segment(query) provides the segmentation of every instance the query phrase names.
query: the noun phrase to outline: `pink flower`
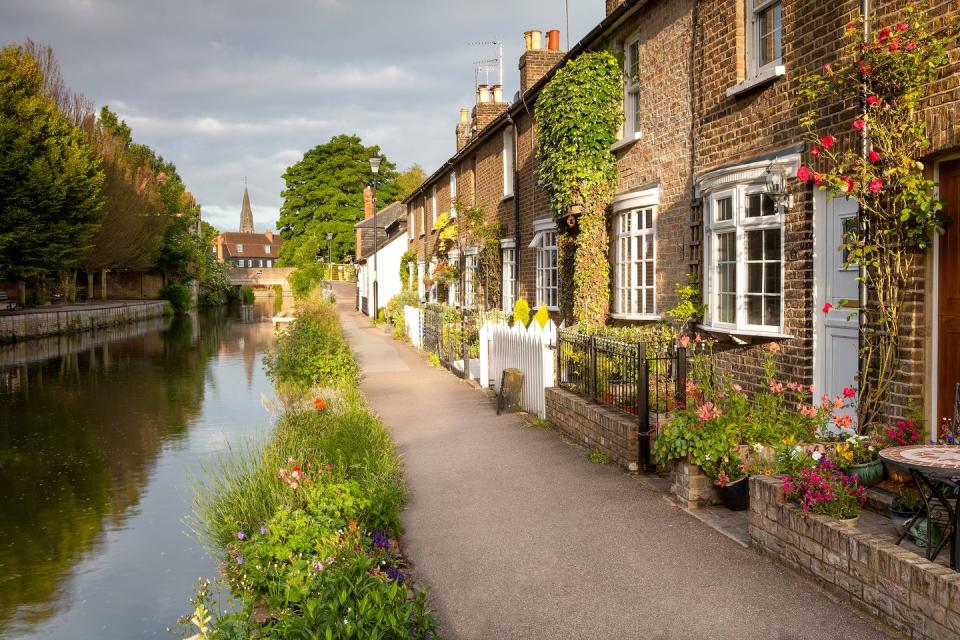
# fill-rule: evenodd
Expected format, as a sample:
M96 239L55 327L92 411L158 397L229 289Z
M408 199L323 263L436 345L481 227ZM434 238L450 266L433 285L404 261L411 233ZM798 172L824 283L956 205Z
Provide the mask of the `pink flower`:
M801 165L797 172L797 178L802 181L805 182L809 181L811 174L810 170L805 166Z
M833 307L832 303L828 302L823 305L822 310L823 314L827 314L831 311Z
M866 103L872 106L876 106L880 102L878 97L874 95L872 95L867 98Z
M833 71L832 70L831 63L827 62L829 63L825 63L822 65L824 70L829 73Z
M698 408L698 415L699 419L704 422L720 417L722 415L720 409L711 402L706 402Z
M784 385L774 380L769 380L769 387L771 392L777 394L782 393L784 389Z
M905 46L906 51L911 52L909 51L913 51L916 47L916 43L912 42L908 42Z
M888 47L888 51L891 52L895 52L895 51L899 50L899 40L895 39L889 43Z
M703 342L703 338L699 332L697 332L694 339L697 344L699 344Z
M868 154L868 159L871 163L875 164L880 161L881 155L876 150L871 150Z
M856 390L851 387L844 387L842 393L843 397L848 398L854 398L856 395Z
M682 335L678 341L680 347L685 349L689 347L691 342L688 335Z
M865 65L865 62L861 61L858 68L859 72L864 75L870 75L872 72L872 66Z
M883 27L878 33L878 40L882 42L889 38L891 32L889 28Z
M852 125L856 130L861 131L863 130L866 124L866 122L862 119L858 118L853 121Z
M823 178L819 173L815 172L814 171L812 180L813 184L818 186L823 183Z
M687 394L693 394L697 392L697 386L691 379L686 382L685 388Z
M742 393L744 391L743 390L742 386L736 383L733 383L731 387L734 391L738 393Z
M881 189L883 185L883 181L880 179L872 179L869 184L869 188L871 192L876 193Z
M771 342L768 346L769 351L773 353L777 353L780 352L781 348L779 344L775 342Z
M819 158L821 154L821 148L818 146L813 146L811 150L811 155L815 158Z
M897 32L901 32L907 30L909 27L908 23L904 22L900 22L895 25L895 29Z
M829 150L834 144L836 139L830 135L824 135L821 139L821 143L822 147Z
M810 384L808 390L811 395L815 393L815 386L814 384Z

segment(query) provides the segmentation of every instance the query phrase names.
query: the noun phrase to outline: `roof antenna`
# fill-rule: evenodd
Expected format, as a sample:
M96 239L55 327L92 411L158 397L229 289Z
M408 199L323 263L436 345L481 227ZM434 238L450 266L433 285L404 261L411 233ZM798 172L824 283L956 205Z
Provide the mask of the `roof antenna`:
M469 42L468 45L486 45L494 47L496 57L488 59L475 61L473 62L475 71L475 89L480 85L479 77L482 73L485 79L484 84L490 84L489 80L490 72L496 70L498 73L499 79L498 83L502 88L503 84L503 46L502 41L478 41L474 42Z

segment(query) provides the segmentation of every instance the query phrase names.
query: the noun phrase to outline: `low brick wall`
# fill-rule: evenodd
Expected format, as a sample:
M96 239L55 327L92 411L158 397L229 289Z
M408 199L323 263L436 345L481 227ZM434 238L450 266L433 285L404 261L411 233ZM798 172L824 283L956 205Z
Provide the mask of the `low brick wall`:
M670 484L670 492L675 502L686 508L693 508L710 505L718 502L717 492L710 478L702 471L700 467L685 460L675 460L671 463Z
M77 332L134 322L163 316L166 300L117 304L85 308L72 307L58 310L54 307L47 311L33 311L26 313L0 316L0 342L11 342L26 339Z
M813 578L839 598L905 634L909 638L932 640L956 639L960 633L960 574L877 537L846 526L829 517L807 514L797 505L785 501L780 478L755 476L750 479L751 509L749 530L753 545L761 552L796 570Z
M559 387L545 389L546 419L568 437L590 450L602 452L612 461L629 470L634 471L638 469L638 428L636 420L618 411L590 401Z

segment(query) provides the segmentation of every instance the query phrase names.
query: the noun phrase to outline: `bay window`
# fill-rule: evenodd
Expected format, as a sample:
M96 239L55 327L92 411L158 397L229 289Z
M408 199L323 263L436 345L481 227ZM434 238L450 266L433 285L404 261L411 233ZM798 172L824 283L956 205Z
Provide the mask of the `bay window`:
M707 323L715 328L747 333L781 333L783 326L783 216L763 184L743 184L710 195L705 199L706 209L705 259L706 297L708 306Z

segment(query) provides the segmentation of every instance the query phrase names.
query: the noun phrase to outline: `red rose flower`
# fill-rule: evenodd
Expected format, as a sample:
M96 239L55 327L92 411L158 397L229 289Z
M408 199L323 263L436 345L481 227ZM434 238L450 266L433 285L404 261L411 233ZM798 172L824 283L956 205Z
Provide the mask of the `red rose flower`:
M821 139L821 144L825 149L829 149L833 146L835 142L835 138L830 135L824 135Z
M866 103L872 106L876 106L880 101L878 97L874 95L872 95L867 98Z
M881 155L875 150L871 150L868 154L868 159L871 163L876 164L881 159Z
M853 128L859 131L863 130L866 124L866 123L863 119L857 118L859 119L854 120L852 124Z
M881 189L883 185L883 181L880 179L872 179L869 184L869 188L871 192L876 193Z
M815 158L819 158L821 154L821 148L818 146L813 146L811 150L811 155Z
M813 184L818 186L822 184L823 180L822 176L818 173L814 171L812 179Z
M810 170L805 166L800 166L797 172L797 178L805 182L809 181L811 174Z
M858 68L859 72L864 75L870 75L872 72L872 66L867 65L861 61Z
M855 389L851 387L844 387L843 392L842 392L844 397L847 398L851 398L855 397L856 393Z
M899 42L896 38L889 43L888 47L888 51L893 52L899 50Z
M856 186L854 182L851 178L847 177L848 178L844 178L844 188L845 192L851 192L855 190Z
M822 309L822 313L827 314L832 310L833 306L830 302L828 302L823 305Z
M878 40L882 42L889 38L891 32L890 29L885 27L881 29L878 33Z
M916 43L912 42L908 42L905 46L906 51L913 51L916 47Z
M908 23L902 22L895 24L895 29L897 32L901 32L907 30L909 27Z
M846 30L851 31L855 29L856 29L857 25L855 22L849 22L846 26Z
M823 64L823 69L828 73L832 71L831 63L827 63Z

